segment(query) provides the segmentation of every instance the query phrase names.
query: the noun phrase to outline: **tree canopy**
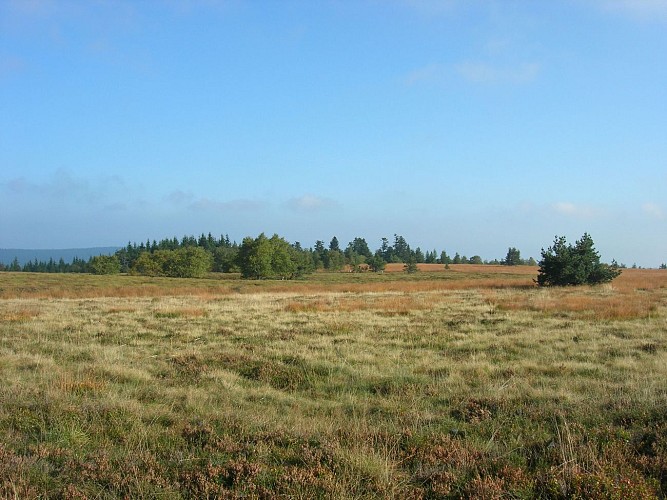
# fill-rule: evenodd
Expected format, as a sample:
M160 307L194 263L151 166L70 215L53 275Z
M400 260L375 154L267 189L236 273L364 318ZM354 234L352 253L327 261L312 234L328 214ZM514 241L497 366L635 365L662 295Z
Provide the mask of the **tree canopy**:
M246 237L240 246L226 235L216 237L202 233L199 237L192 236L174 237L161 240L147 239L140 243L129 243L111 256L92 257L87 261L76 258L70 263L51 259L47 262L33 261L21 263L16 257L13 262L0 263L0 271L64 273L125 273L177 277L200 277L209 272L240 273L244 278L259 279L288 279L295 278L319 269L330 271L350 270L356 272L382 272L389 263L406 263L413 272L421 264L451 264L538 265L533 258L522 259L518 249L510 246L504 259L484 260L478 255L467 257L456 252L451 258L445 250L423 250L419 247L412 248L403 236L394 233L393 244L384 236L378 243L379 248L373 252L364 237L356 237L344 247L334 235L327 246L324 239L317 240L312 248L302 247L299 242L291 243L275 234L270 238L263 234L256 238ZM544 274L539 280L540 284L581 283L603 282L621 266L600 264L597 255L588 258L589 264L575 272L561 270L561 277L552 277L551 268L569 252L583 254L595 253L589 235L584 237L571 252L563 239L562 246L557 240L544 261ZM574 273L574 278L565 278Z
M567 243L565 237L556 236L553 245L546 250L542 249L542 258L539 264L537 283L541 286L593 285L608 282L617 277L622 272L616 266L612 266L600 262L600 257L594 246L591 236L584 232L584 235L572 245Z
M237 263L243 278L262 279L271 278L290 279L311 270L310 266L303 256L303 252L295 245L290 245L287 241L275 234L269 239L262 233L257 238L245 237L239 249Z

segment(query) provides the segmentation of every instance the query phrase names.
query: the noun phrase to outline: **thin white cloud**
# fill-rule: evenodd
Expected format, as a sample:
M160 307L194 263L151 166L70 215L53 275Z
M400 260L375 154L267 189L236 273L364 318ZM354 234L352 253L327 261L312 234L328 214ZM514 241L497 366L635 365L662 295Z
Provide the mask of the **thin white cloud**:
M534 81L538 76L540 69L540 64L536 63L524 63L517 66L505 67L482 62L475 62L469 61L458 65L456 68L457 73L467 81L480 84L525 84Z
M446 74L446 70L443 65L433 63L411 71L404 79L406 85L411 86L423 83L433 83L443 81Z
M436 63L432 63L413 70L404 77L404 83L408 86L443 84L454 75L470 83L490 85L504 84L517 85L529 84L537 78L541 69L541 64L534 62L526 63L510 66L505 66L484 62L467 61L451 67Z
M598 4L603 10L625 16L629 16L646 21L667 21L667 0L598 0Z
M95 178L80 177L66 169L59 169L43 179L34 180L23 177L12 178L0 183L0 201L26 206L58 206L69 205L75 207L85 206L87 210L95 208L109 208L117 210L120 204L125 204L129 203L138 204L139 200L130 200L136 193L136 189L125 181L121 176L112 175Z
M305 213L320 212L328 209L337 207L338 203L334 200L324 197L320 197L308 194L302 196L293 198L286 202L286 206L291 210L298 212Z
M557 202L552 205L551 209L558 214L570 217L583 218L591 218L600 214L600 210L592 206L575 204L570 202Z
M195 211L216 212L239 212L258 211L263 209L266 205L265 203L260 201L247 199L237 199L225 201L214 200L209 198L200 198L189 204L188 208Z
M190 203L194 200L194 195L189 192L185 192L181 190L176 190L167 195L164 199L167 203L174 205L180 205Z
M641 206L644 213L652 217L658 219L662 219L666 218L665 213L661 206L657 204L653 203L645 203Z
M48 179L42 182L35 182L27 180L25 177L14 178L2 183L4 190L7 194L11 194L23 196L35 196L44 198L82 202L93 202L100 198L101 194L101 188L93 187L90 182L86 179L74 177L66 169L59 169Z

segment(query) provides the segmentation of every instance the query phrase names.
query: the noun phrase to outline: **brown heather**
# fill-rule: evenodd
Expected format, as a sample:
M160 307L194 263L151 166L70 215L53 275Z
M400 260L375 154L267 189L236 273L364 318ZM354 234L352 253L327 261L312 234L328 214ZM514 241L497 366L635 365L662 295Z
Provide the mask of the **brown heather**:
M0 273L0 498L617 498L665 498L667 482L667 270L627 270L608 286L540 289L533 284L537 269L466 265L427 267L411 276L392 265L384 274L318 273L298 282L250 282L216 275L200 280Z

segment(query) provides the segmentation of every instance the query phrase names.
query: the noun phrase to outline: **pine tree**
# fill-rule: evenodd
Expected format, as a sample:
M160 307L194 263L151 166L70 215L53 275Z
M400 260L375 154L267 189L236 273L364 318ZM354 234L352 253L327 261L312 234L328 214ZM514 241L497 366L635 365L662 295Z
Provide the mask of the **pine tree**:
M522 263L519 250L511 246L508 250L506 257L502 263L503 265L512 266L519 265Z
M617 266L610 266L600 262L600 256L594 248L593 239L585 232L580 240L576 241L574 246L567 244L565 237L556 237L552 246L546 250L542 249L542 258L539 264L537 283L541 286L556 286L579 285L587 284L591 285L609 282L619 275L621 271Z
M336 236L334 236L331 240L329 246L329 250L332 251L340 251L339 242Z
M21 266L17 257L15 257L9 267L8 270L12 272L18 272L22 271Z

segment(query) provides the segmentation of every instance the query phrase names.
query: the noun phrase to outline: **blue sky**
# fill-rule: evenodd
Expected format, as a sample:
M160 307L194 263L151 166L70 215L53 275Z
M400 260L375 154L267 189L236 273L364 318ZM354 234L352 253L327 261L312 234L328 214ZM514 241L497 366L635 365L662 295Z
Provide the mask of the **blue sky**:
M91 1L0 0L0 248L58 248L113 245L199 233L227 234L236 240L265 231L308 246L336 235L343 245L357 236L365 237L372 249L379 248L381 238L401 234L414 247L501 259L510 245L535 258L560 234L572 241L589 231L604 260L655 267L667 259L667 0L570 0L539 2L503 0L269 1Z

